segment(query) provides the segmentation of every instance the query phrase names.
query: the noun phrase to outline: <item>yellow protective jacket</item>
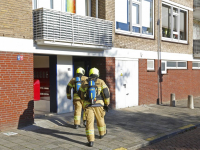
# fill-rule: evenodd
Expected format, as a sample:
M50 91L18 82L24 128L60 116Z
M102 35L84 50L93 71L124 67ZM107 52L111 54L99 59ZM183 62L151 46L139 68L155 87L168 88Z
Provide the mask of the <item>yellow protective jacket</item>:
M108 106L110 103L110 94L108 86L107 86L103 80L99 79L97 79L95 83L95 84L97 87L98 88L97 95L101 95L102 96L102 100L100 100L100 99L95 102L98 103L99 103L104 106L104 104ZM88 81L86 80L84 81L83 81L80 88L79 89L80 94L79 94L81 97L81 99L85 100L84 103L84 108L88 106L87 105L91 104L88 100L87 102L88 92Z
M70 99L71 99L71 89L74 88L75 88L76 81L75 83L76 80L75 77L71 79L67 86L66 92L67 94L67 98ZM77 93L73 93L73 100L80 100L80 98ZM85 81L88 77L84 76L81 77L81 82Z

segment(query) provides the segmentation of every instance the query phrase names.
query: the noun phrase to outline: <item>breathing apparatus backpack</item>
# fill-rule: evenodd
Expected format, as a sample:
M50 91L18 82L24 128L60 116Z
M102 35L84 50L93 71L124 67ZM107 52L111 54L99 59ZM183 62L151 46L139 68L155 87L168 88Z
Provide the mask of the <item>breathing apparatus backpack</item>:
M75 86L74 93L78 93L78 91L81 85L81 77L83 76L77 75L75 78Z
M91 104L94 105L96 102L97 91L98 89L96 85L95 84L95 83L97 79L95 78L88 78L88 98Z
M100 96L102 95L98 95L98 88L95 84L95 83L97 80L97 78L88 78L87 82L88 80L88 99L91 104L87 106L90 107L99 107L103 106L99 103L96 103L97 100L102 99L104 99Z

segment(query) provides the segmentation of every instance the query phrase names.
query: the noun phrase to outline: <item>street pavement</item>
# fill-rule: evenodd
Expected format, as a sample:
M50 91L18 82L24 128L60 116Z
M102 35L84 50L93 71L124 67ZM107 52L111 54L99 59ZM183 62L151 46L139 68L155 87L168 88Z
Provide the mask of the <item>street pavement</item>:
M131 149L138 149L157 142L164 140L168 138L172 138L176 135L190 129L197 128L200 124L200 118L199 114L200 110L200 97L193 100L195 109L191 109L187 108L187 100L176 101L176 107L170 107L168 102L161 105L144 105L133 107L115 110L110 110L106 115L105 119L107 127L108 133L103 139L99 139L97 127L95 122L95 138L94 147L91 148L86 145L87 141L84 127L77 129L73 129L73 113L61 114L35 115L35 124L21 129L17 129L4 132L0 132L0 150L6 150L10 149L17 150L28 150L32 149L37 150L47 149L64 150L68 149L71 150L84 150L89 149L100 150L111 150L116 149L120 150ZM18 134L8 136L3 133L13 132Z

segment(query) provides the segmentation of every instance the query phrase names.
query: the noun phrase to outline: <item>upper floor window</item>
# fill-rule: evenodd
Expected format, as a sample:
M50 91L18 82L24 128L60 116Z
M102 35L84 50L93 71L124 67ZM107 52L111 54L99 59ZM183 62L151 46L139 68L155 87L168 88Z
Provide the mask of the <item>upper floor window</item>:
M152 0L115 0L115 14L116 28L116 32L130 35L153 38L154 34L154 1Z
M90 16L91 16L91 0L33 0L33 9L42 8L52 9L65 12L75 13L79 15Z
M188 33L188 11L181 8L177 7L167 4L163 3L162 6L162 40L165 40L175 42L186 43L187 45Z

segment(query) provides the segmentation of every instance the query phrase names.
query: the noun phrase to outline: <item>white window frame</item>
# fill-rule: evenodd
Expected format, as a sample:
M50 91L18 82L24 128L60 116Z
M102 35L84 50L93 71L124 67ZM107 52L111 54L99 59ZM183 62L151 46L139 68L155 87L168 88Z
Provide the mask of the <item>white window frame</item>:
M147 59L147 70L150 71L155 71L155 65L154 60ZM148 62L153 62L153 68L148 68Z
M179 6L174 5L164 2L161 3L163 4L171 7L171 14L173 14L171 18L171 31L172 31L174 32L172 32L171 33L171 37L170 38L162 37L162 40L165 41L173 42L177 43L188 44L188 20L189 22L188 17L188 10L183 8ZM186 20L187 18L186 23L186 40L181 40L180 37L180 10L182 10L186 12ZM173 17L175 14L178 18L178 32L175 32L173 30ZM174 13L173 10L173 8L177 8L178 9L178 13ZM177 34L178 35L178 39L174 39L173 36L173 34ZM162 29L162 24L161 27ZM162 9L162 5L161 8ZM162 10L160 11L162 12Z
M187 69L187 61L166 61L166 65L167 69ZM175 62L176 63L176 67L167 67L167 62ZM186 63L186 67L178 67L178 63L180 62L185 62Z
M156 0L153 0L153 22L152 20L153 26L153 35L142 34L142 2L145 0L141 0L138 2L139 1L129 0L129 17L130 27L129 31L127 31L116 29L116 16L115 19L115 33L127 35L131 36L142 37L147 38L154 39L154 1ZM133 26L132 21L132 5L133 3L138 4L139 4L139 25L135 24L137 25L134 24L134 26L140 27L140 33L138 33L132 32L132 24Z
M192 69L196 70L199 69L200 69L200 62L196 61L193 61L192 64ZM193 67L193 63L198 63L198 67Z
M187 61L171 61L171 60L162 60L161 63L165 63L165 70L164 71L161 70L161 74L167 74L167 71L168 69L177 69L178 70L178 69L187 69L188 68ZM175 62L176 63L176 67L167 67L167 62ZM186 63L186 67L178 67L178 62L185 62ZM200 69L200 66L199 69ZM199 63L200 63L200 62ZM162 65L161 65L162 66ZM162 69L162 68L161 69Z
M32 8L34 9L38 9L39 7L39 0L32 0L32 6L33 4ZM50 4L50 9L53 9L54 7L54 0L49 0Z

